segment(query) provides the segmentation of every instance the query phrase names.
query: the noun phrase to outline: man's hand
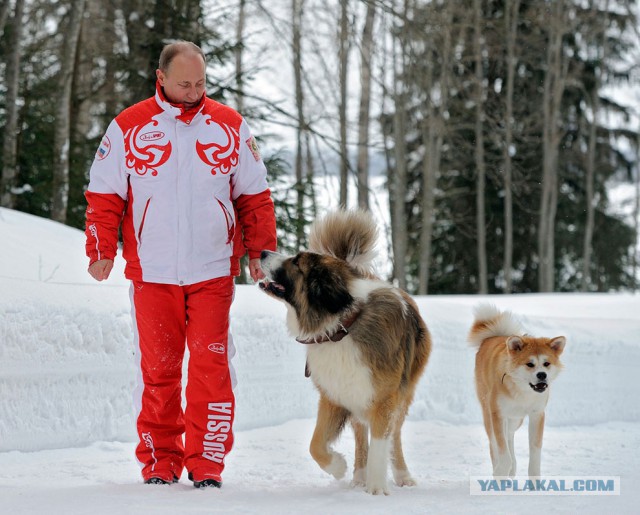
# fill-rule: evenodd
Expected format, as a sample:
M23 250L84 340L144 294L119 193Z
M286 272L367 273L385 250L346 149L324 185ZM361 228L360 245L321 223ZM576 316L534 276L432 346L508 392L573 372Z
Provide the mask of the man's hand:
M109 259L103 259L95 262L89 266L88 271L93 278L98 281L106 280L109 276L114 264L113 260Z
M253 258L255 259L250 259L249 264L249 269L250 275L253 281L256 282L266 277L264 273L261 268L261 262L260 258Z

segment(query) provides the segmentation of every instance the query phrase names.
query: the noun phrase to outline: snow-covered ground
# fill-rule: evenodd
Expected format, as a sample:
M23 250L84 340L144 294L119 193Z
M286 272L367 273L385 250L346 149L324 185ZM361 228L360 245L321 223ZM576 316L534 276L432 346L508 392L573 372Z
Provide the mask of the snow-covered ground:
M637 370L640 359L640 296L629 294L417 297L418 305L432 333L435 348L403 431L407 462L419 485L413 488L391 487L391 496L373 497L349 486L349 478L337 482L319 469L308 453L318 395L304 375L304 348L286 334L283 306L251 286L239 286L232 312L232 328L238 353L233 362L238 375L235 447L227 461L223 489L195 490L185 478L171 486L142 485L133 452L135 435L131 396L135 376L127 284L120 261L107 283L94 283L86 273L83 233L47 220L0 208L0 513L95 514L186 513L372 513L560 513L637 513L640 500L640 389ZM621 476L620 496L470 496L470 476L488 475L491 470L486 439L473 386L473 352L465 343L473 305L486 299L517 314L530 334L565 335L569 339L563 360L566 367L554 385L547 416L542 471L545 476ZM525 428L515 438L520 471L525 473L528 454ZM336 446L352 465L353 440L348 428Z

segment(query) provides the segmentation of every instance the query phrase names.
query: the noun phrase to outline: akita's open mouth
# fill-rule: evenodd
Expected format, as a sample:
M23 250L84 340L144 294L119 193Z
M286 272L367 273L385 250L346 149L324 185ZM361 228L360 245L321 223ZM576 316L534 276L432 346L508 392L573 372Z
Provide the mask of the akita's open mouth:
M548 386L548 383L544 382L540 382L536 384L535 385L530 383L530 387L535 391L539 393L545 392Z
M267 293L271 294L279 298L284 298L285 290L284 286L278 283L272 281L265 279L259 283L259 287Z

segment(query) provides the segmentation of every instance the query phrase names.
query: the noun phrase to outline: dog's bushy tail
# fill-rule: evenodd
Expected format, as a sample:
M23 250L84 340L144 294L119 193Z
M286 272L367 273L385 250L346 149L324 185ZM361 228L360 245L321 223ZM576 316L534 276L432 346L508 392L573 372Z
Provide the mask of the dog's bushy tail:
M476 306L474 310L474 315L475 319L468 336L468 341L472 346L479 347L485 339L497 336L511 336L515 335L522 336L524 332L521 325L509 311L502 312L493 305L488 303L483 303Z
M378 235L378 229L371 213L363 210L341 210L331 212L321 219L314 222L311 226L309 240L309 250L321 254L327 254L346 261L363 272L368 273L373 273L373 261L376 255L375 248Z

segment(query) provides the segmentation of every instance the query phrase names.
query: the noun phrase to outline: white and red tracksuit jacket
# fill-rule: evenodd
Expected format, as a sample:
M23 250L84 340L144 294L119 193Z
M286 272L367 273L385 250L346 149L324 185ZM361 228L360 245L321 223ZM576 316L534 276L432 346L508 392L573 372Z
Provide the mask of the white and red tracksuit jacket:
M266 180L267 173L248 125L236 111L204 96L198 107L186 112L167 101L158 85L156 95L125 110L112 121L103 137L90 171L90 180L86 197L88 204L86 215L87 253L91 263L101 259L115 259L119 229L122 221L123 255L127 263L124 275L131 280L169 284L188 285L215 278L239 273L239 258L248 250L250 258L258 258L262 249L275 249L275 219L272 201Z

